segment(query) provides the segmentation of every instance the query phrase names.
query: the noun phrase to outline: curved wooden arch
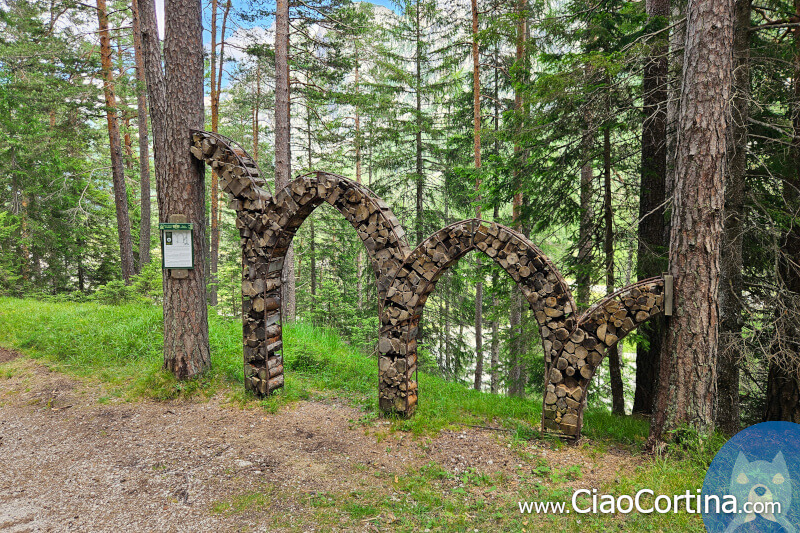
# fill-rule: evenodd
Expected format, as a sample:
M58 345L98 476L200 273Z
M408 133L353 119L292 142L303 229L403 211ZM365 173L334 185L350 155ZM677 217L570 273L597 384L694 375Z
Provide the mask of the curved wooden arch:
M505 226L476 219L463 220L441 229L410 252L402 227L386 203L367 188L341 176L318 171L298 178L274 196L261 187L266 184L254 160L234 141L212 132L192 131L191 154L210 165L219 175L222 189L230 195L242 241L243 278L242 283L245 387L264 396L283 385L281 309L281 276L285 255L298 228L315 208L326 201L339 210L354 227L370 255L380 299L379 384L380 409L411 416L417 404L417 382L413 379L417 365L417 333L424 306L441 275L456 261L472 250L481 250L501 266L520 287L536 317L540 329L546 362L542 422L543 430L579 437L589 383L608 349L643 322L664 311L663 278L654 278L623 288L576 317L576 307L567 283L552 262L527 237Z
M283 385L281 278L286 253L297 230L316 207L326 201L340 211L356 230L367 250L376 278L378 296L383 298L391 280L410 251L401 225L386 203L366 187L341 176L322 172L317 172L298 177L286 187L273 195L261 188L265 183L255 162L240 146L225 137L208 132L194 131L191 152L197 158L210 164L219 173L222 189L232 196L231 206L237 211L236 224L242 238L243 258L243 303L244 371L246 388L266 395Z
M503 225L472 219L455 223L434 234L412 251L394 278L384 301L380 344L380 402L382 410L411 414L416 406L418 388L413 378L417 362L417 336L424 305L442 274L456 261L472 250L481 250L502 267L515 281L525 296L538 322L545 355L545 388L542 428L576 438L580 434L588 387L607 350L640 324L663 311L663 280L658 278L642 281L609 295L578 317L574 315L575 304L566 281L541 250L523 235Z
M437 281L450 266L470 251L481 250L506 271L519 286L534 311L541 328L558 329L573 329L575 322L573 316L575 305L567 284L559 272L542 251L523 235L505 226L476 219L470 219L455 223L439 231L420 244L406 259L393 280L383 305L381 337L379 342L380 360L380 404L382 409L411 415L415 407L417 398L417 385L413 378L417 361L417 335L424 306Z
M556 431L572 437L580 436L588 388L595 371L601 365L607 351L642 323L664 311L663 278L659 277L642 281L619 290L603 299L588 309L579 317L575 328L571 330L553 330L546 327L541 328L546 363L542 426L544 430Z
M391 280L410 250L402 226L387 204L368 188L344 177L324 172L314 172L297 178L275 196L270 205L268 216L272 224L264 233L271 261L282 260L286 253L297 230L316 207L325 201L333 206L351 223L367 250L375 274L379 298L383 298Z

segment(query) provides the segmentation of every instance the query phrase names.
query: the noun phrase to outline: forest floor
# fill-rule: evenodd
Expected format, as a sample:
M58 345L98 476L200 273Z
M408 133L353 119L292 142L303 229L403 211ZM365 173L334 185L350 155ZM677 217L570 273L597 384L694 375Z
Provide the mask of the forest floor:
M434 436L417 436L389 429L388 420L361 421L362 411L335 400L293 402L274 413L230 402L220 393L209 399L158 401L107 400L101 384L54 371L39 362L0 348L0 530L12 532L39 531L379 531L396 530L519 531L562 530L566 516L520 514L517 502L551 497L565 502L573 489L609 487L650 460L622 448L563 445L556 441L518 441L505 432L470 427L443 430ZM605 519L599 530L625 530L625 515ZM588 518L585 530L598 530L599 524ZM579 519L569 529L584 530Z
M591 405L585 412L582 440L572 444L538 433L541 399L535 392L525 399L476 391L430 372L419 371L420 403L411 419L383 418L377 411L377 365L374 357L344 341L336 331L298 321L283 328L286 386L268 399L258 399L242 390L241 322L209 314L212 368L197 379L179 382L162 369L161 308L147 304L113 305L0 298L0 347L0 384L0 531L192 531L517 531L705 531L699 514L521 513L519 502L570 502L576 489L597 490L597 495L633 495L643 489L670 496L700 489L709 463L721 444L687 435L657 458L641 453L648 429L645 419L613 415L602 405Z

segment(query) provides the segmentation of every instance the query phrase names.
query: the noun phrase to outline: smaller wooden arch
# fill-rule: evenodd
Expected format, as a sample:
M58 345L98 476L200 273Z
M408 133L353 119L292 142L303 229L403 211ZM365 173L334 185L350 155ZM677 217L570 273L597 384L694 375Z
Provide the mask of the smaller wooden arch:
M555 329L541 327L546 366L542 424L543 429L558 432L571 437L576 437L580 435L589 384L608 350L642 323L664 311L664 279L659 277L641 281L616 291L585 311L578 319L575 329Z
M571 329L576 325L573 316L575 306L567 284L556 268L543 253L525 236L505 226L476 219L470 219L455 223L437 232L419 245L405 260L392 282L383 305L381 336L379 343L380 358L379 369L380 384L379 397L381 410L396 412L407 416L413 413L417 399L417 384L413 379L417 366L417 339L420 319L429 294L433 291L439 278L452 264L472 250L480 250L491 258L511 276L520 288L534 311L539 325L552 330Z

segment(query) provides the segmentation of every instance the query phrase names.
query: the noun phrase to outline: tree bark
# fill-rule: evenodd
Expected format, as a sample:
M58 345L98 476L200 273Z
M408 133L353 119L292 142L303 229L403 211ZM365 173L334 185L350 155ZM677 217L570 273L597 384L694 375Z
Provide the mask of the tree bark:
M685 48L681 103L679 115L675 189L670 238L670 272L675 278L675 310L666 337L660 362L658 395L654 406L649 445L653 450L666 432L685 424L703 433L713 431L719 327L718 298L726 165L726 141L730 119L728 104L731 94L733 26L733 0L721 0L717 2L691 2L687 10L687 35Z
M416 164L415 168L416 196L415 200L416 218L415 222L416 238L416 245L420 244L425 239L424 222L424 186L423 167L422 122L422 107L421 88L422 84L421 63L421 12L421 1L417 0L415 11L415 84L416 110L415 146Z
M143 56L146 82L149 101L149 110L153 139L154 172L156 179L157 200L161 198L166 176L166 82L163 67L163 62L157 24L154 0L137 0L140 17Z
M355 147L355 158L356 182L362 184L362 141L363 137L361 129L360 110L360 60L356 44L355 53L355 67L354 71L355 79L355 136L354 141ZM359 248L356 259L357 291L357 306L359 310L363 310L364 300L362 276L363 262L363 249Z
M150 191L151 187L149 155L149 139L147 115L146 76L145 74L144 55L141 33L139 9L138 8L139 0L132 0L133 35L137 85L137 120L139 144L140 198L140 206L141 216L139 238L139 263L141 268L150 263L151 223L151 200Z
M97 11L99 28L101 59L101 67L103 78L103 88L105 100L113 185L121 263L122 276L126 284L129 284L134 273L134 266L132 241L122 154L121 142L114 89L114 81L112 68L111 49L106 2L105 0L97 0Z
M773 362L769 366L767 383L766 406L764 421L784 421L800 423L800 381L795 373L788 372L779 365Z
M226 1L221 29L219 59L217 55L217 30L218 0L212 0L211 7L211 14L210 85L211 131L218 132L219 118L220 87L223 73L225 36L227 19L231 8L231 0ZM218 305L218 275L220 235L219 226L220 217L219 200L221 192L219 188L219 179L216 170L211 169L210 211L211 228L210 245L210 268L211 286L209 292L209 300L211 305Z
M510 333L511 337L510 348L510 370L508 392L509 396L525 396L525 385L523 381L522 322L522 313L520 304L521 294L518 287L514 286L511 290ZM518 68L524 64L525 58L525 45L527 34L527 26L525 12L526 0L517 0L515 7L517 19L515 45L515 62ZM514 146L514 154L515 166L513 172L513 184L515 192L512 201L512 226L517 230L522 204L522 195L519 191L521 185L520 180L520 168L523 151L518 138ZM523 98L520 90L516 88L514 98L514 110L518 117L518 124L522 122L521 117L523 106ZM519 125L516 133L519 139L521 128Z
M500 372L499 364L500 346L499 330L500 332L500 322L498 310L500 305L497 294L498 288L498 276L495 270L492 275L492 306L495 311L494 317L491 324L491 334L492 336L490 345L491 361L490 390L492 394L498 394L500 382L499 376ZM499 53L498 46L495 44L494 57L494 69L493 73L494 77L493 92L494 108L493 125L495 134L494 147L494 155L500 156L499 131L499 120L500 116L499 101L499 86L498 63ZM496 202L493 208L493 219L498 221L499 215L499 206Z
M252 158L257 164L258 160L258 155L260 131L259 118L260 110L261 88L261 82L260 59L258 59L256 63L256 88L254 100L252 125L253 147Z
M165 36L163 66L156 21L154 0L140 0L139 7L143 50L150 105L150 117L153 129L157 195L159 208L159 220L166 221L181 214L194 225L194 266L185 278L173 277L168 269L163 271L164 300L164 367L180 379L192 378L210 367L205 279L204 275L205 241L204 181L201 174L202 164L190 157L190 128L201 129L203 125L203 63L201 5L200 0L166 0Z
M315 298L317 291L317 268L316 245L316 239L314 221L313 217L309 217L308 221L309 225L310 241L310 247L309 251L310 255L310 286L312 301L312 307L316 302ZM311 129L312 128L311 111L310 104L306 106L306 127L307 125L306 139L307 145L306 145L308 165L307 166L309 172L313 167L313 153Z
M590 299L591 285L591 259L593 244L593 233L592 228L594 215L592 207L594 174L591 162L587 161L581 168L580 185L580 213L578 253L578 262L576 275L577 295L577 304L582 308L588 308ZM590 158L591 147L584 144L583 154ZM587 133L584 138L591 138Z
M669 237L671 225L671 213L676 177L676 167L678 122L681 94L681 86L683 74L684 52L684 46L686 38L686 23L685 19L686 1L672 2L670 22L675 25L670 34L669 41L669 48L671 52L671 59L668 69L668 93L666 127L667 165L665 191L665 196L668 203L667 208L669 212L665 214L665 236Z
M741 355L742 329L743 250L745 178L747 170L748 110L750 95L750 46L751 0L735 0L733 58L733 89L732 112L729 139L729 160L725 186L725 213L720 276L720 341L717 388L718 392L718 405L716 413L716 426L729 436L737 433L740 428L739 381L739 362Z
M289 52L290 25L289 20L289 0L277 0L276 9L275 59L276 63L275 86L275 152L276 194L289 184L291 172L290 119L290 85ZM282 274L283 310L283 317L288 320L293 320L295 315L295 279L293 247L290 247L285 256L284 266Z
M666 257L667 241L664 205L666 198L667 160L667 127L669 39L668 32L652 37L649 54L645 59L643 79L643 96L644 116L642 134L642 159L639 213L637 265L637 278L641 280L660 275L667 267ZM664 317L655 317L638 330L648 339L647 347L643 344L637 345L636 370L636 382L632 412L648 414L652 413L653 395L665 324ZM670 0L647 0L646 7L648 17L653 26L653 31L660 31L667 27L670 13Z

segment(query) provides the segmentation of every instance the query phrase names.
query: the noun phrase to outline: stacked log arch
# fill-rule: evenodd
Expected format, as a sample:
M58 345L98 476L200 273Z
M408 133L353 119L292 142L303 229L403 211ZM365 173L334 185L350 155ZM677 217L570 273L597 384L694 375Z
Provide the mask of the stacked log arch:
M281 280L285 255L297 230L316 207L326 202L336 208L353 225L366 248L376 277L378 295L382 300L396 271L409 253L409 248L401 225L387 204L366 187L341 176L318 172L299 177L274 196L262 188L265 183L255 162L243 149L231 140L217 134L193 130L191 153L211 166L220 176L220 187L230 195L230 206L236 210L236 224L241 238L243 271L242 294L245 388L265 396L284 385L283 374Z
M613 293L585 311L577 320L576 327L569 331L551 329L545 326L540 327L545 355L545 394L543 404L543 429L560 433L572 437L579 437L581 429L588 388L592 378L608 350L642 323L664 311L664 281L660 277L642 281Z
M394 411L408 415L413 412L417 401L417 382L413 379L417 366L417 335L424 306L437 281L452 264L472 250L480 250L501 266L516 282L530 303L540 325L554 331L572 329L576 323L572 317L575 307L568 286L555 267L541 251L522 234L499 224L470 219L455 223L440 230L420 244L406 259L396 275L386 295L379 345L381 374L380 406L383 411Z
M234 141L213 133L193 130L190 151L198 159L206 162L218 173L222 189L229 194L241 238L243 271L242 294L245 388L263 396L283 386L281 278L285 255L298 228L316 207L326 202L338 209L356 230L368 253L375 276L380 305L379 374L379 400L381 410L411 416L417 406L417 337L424 306L438 279L456 260L477 249L496 261L518 285L530 305L541 331L546 366L542 429L571 437L579 437L588 386L606 351L636 327L664 309L663 280L657 277L625 288L609 296L579 316L567 283L549 259L525 236L505 226L476 219L465 220L444 227L411 251L400 223L386 203L367 188L339 175L317 172L302 176L274 195L263 188L266 184L255 161Z
M542 425L544 430L575 438L580 434L588 387L607 350L640 324L663 311L663 281L660 277L643 281L608 296L580 316L576 316L576 307L566 281L541 250L522 234L499 224L473 219L455 223L430 236L412 252L398 271L386 295L379 346L381 374L380 404L382 410L411 414L417 402L417 385L413 378L417 361L417 337L424 306L437 281L452 264L472 250L480 250L502 267L516 283L526 298L539 326L544 350L546 374Z

